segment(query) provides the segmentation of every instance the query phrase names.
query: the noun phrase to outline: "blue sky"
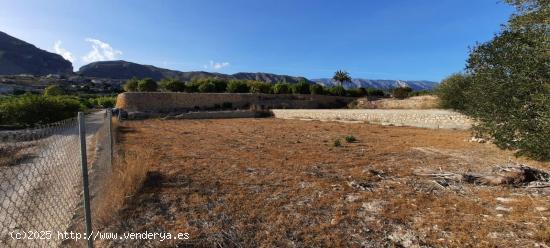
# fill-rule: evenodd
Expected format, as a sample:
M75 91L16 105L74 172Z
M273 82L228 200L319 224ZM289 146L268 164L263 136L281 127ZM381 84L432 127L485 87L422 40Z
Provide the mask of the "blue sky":
M134 1L74 0L24 1L0 0L0 30L49 51L57 52L72 60L75 70L89 62L99 60L120 59L183 71L200 70L228 73L243 72L267 72L315 78L332 76L335 70L342 69L349 71L352 77L378 79L429 80L438 81L451 73L462 70L470 47L479 42L489 41L506 21L514 9L496 0L355 0L314 1L310 0L227 0Z

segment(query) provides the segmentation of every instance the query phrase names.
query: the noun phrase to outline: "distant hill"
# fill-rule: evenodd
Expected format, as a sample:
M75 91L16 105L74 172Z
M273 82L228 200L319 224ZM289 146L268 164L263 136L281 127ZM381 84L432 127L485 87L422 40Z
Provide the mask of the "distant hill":
M410 87L414 90L431 90L439 84L437 82L429 81L417 81L395 80L375 80L367 79L355 78L351 80L353 81L344 84L344 87L348 89L355 88L361 88L359 87L367 88L390 89L398 87ZM326 78L325 78L311 80L317 83L326 86L333 86L337 84L333 79Z
M120 79L128 79L133 77L142 78L149 77L158 80L168 77L177 78L186 81L198 78L217 77L227 79L256 80L271 83L282 82L295 83L304 80L313 83L302 77L296 77L284 75L279 75L267 73L238 73L230 75L226 74L199 71L183 72L161 68L150 65L145 65L119 60L117 61L103 61L91 63L80 68L78 74L89 77Z
M73 69L72 64L61 56L57 54L48 52L26 42L11 36L3 32L0 32L0 75L12 75L25 74L36 75L59 74L73 74Z

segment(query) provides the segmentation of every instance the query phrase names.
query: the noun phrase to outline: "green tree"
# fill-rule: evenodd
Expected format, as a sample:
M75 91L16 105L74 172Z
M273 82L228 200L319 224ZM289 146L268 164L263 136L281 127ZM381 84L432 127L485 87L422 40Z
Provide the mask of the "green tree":
M517 11L510 19L507 26L490 41L476 46L471 51L466 68L466 73L471 75L470 86L465 89L464 93L467 100L464 112L476 119L479 123L474 130L479 134L491 136L499 147L512 149L517 151L519 155L526 155L536 159L545 160L550 160L550 19L550 3L546 0L505 0L516 7Z
M250 88L250 92L253 93L262 93L267 94L271 93L271 85L263 82L256 81L252 81L248 83L248 84Z
M209 93L216 92L216 87L215 83L210 81L206 81L206 82L200 84L198 88L199 92L204 93Z
M228 83L227 88L227 92L232 93L248 93L249 91L249 87L247 83L243 81L239 80L232 80Z
M340 85L336 85L338 86L331 87L329 90L330 94L336 96L345 96L347 92L346 91L344 87Z
M324 87L322 85L318 84L312 84L309 86L309 90L311 94L320 95L324 94Z
M436 93L440 100L441 107L453 109L458 110L465 110L468 99L465 93L468 91L471 85L471 76L466 74L456 73L446 78L438 85L436 89Z
M276 94L286 94L290 93L290 85L286 83L276 83L273 87L273 93Z
M138 82L137 89L141 92L153 92L157 91L158 87L157 82L150 78L146 78L144 79L143 79Z
M412 88L408 87L397 87L392 90L393 97L397 98L398 99L404 99L410 96L408 95L413 91Z
M177 79L173 78L164 78L159 82L159 86L161 90L171 92L183 92L185 89L185 83L182 82Z
M129 92L133 92L138 91L138 86L139 80L135 77L132 78L126 81L126 83L124 85L124 91Z
M352 80L348 72L341 70L337 70L334 75L332 79L338 83L338 85L343 86L344 83L349 82Z
M49 85L51 86L47 86L44 91L44 96L57 96L62 95L65 93L63 89L60 86L56 85Z
M293 85L292 85L291 89L293 94L310 94L310 84L304 81L301 81L297 83Z

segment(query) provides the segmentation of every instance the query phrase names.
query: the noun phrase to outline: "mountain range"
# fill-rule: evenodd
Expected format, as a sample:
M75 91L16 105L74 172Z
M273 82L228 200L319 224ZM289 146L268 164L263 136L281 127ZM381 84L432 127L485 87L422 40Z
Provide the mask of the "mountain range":
M148 77L157 80L164 78L177 78L184 81L201 78L214 77L228 79L251 80L263 81L269 83L283 82L292 83L296 83L302 80L310 81L303 77L297 77L257 72L259 73L238 73L230 75L226 74L200 71L196 71L184 72L156 67L151 65L144 65L120 60L115 61L101 61L92 63L81 67L77 73L83 76L101 78L124 79L128 79L133 77L142 78Z
M36 75L59 74L65 74L72 73L73 69L72 64L61 56L57 54L48 52L26 42L11 36L5 33L0 31L0 75L27 74Z
M416 81L410 80L376 80L370 79L354 78L351 82L347 82L343 84L344 88L348 89L357 88L369 88L386 89L390 89L400 87L409 87L416 91L417 90L431 90L439 84L437 82L421 80ZM338 84L335 80L328 78L321 78L319 79L313 79L312 81L325 86L334 86Z
M242 72L233 74L225 74L212 72L198 71L185 72L156 67L151 65L145 65L121 60L111 61L103 61L95 62L82 66L77 73L73 72L73 68L71 62L66 60L60 55L42 50L33 45L2 32L0 32L0 75L11 75L28 74L38 76L42 76L51 74L66 75L66 76L77 75L85 77L124 80L134 77L141 78L149 77L158 80L168 77L175 78L185 81L201 78L214 77L228 79L251 80L263 81L269 83L283 82L290 83L296 83L302 81L321 84L327 86L331 86L336 85L334 81L328 78L323 78L311 80L301 77L274 74L261 72L253 73ZM357 87L386 89L398 87L408 86L416 90L429 90L436 86L437 82L425 81L379 80L355 78L350 82L344 84L344 88L359 88Z

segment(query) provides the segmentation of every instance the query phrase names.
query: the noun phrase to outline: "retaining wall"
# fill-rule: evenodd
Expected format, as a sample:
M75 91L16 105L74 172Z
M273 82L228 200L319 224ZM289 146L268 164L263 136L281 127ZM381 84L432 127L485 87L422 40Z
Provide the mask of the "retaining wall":
M276 108L289 109L305 108L309 109L322 108L337 108L344 107L355 99L351 97L344 97L317 95L301 95L285 94L281 95L267 94L237 93L185 93L163 92L132 92L128 93L118 94L116 107L128 112L151 112L164 113L175 112L183 110L194 110L219 108L230 103L233 108L248 108L254 105L259 108L266 109Z
M395 109L345 109L331 110L321 109L317 110L307 109L294 110L272 109L273 117L285 119L305 119L326 120L333 121L337 120L350 121L363 121L375 124L402 126L408 126L437 129L437 128L448 129L467 129L471 128L473 121L466 116L456 112L448 110L436 109L423 110Z

